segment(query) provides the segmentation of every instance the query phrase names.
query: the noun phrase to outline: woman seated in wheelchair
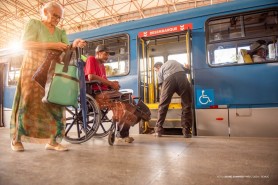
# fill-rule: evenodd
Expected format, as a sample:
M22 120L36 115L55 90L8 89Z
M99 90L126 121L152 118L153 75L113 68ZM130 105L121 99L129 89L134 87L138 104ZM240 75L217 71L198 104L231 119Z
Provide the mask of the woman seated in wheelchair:
M111 51L110 51L108 47L104 45L98 45L95 50L95 56L89 56L87 59L85 69L85 77L87 81L90 81L95 80L100 82L101 84L100 85L96 84L92 84L92 90L95 91L107 91L112 89L113 90L119 94L121 93L117 91L121 88L120 87L119 83L116 81L109 81L106 76L106 72L104 64L108 59L109 55L113 56L114 54L115 56L115 52ZM118 139L118 140L122 140L128 143L131 143L135 140L131 137L129 137L129 133L130 125L125 124L125 125L118 126L119 131L117 135Z

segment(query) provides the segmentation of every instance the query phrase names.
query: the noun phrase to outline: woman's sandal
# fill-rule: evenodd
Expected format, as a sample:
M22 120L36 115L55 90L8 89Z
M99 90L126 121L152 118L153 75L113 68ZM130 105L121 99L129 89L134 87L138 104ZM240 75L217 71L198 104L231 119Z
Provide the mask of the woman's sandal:
M58 143L59 144L53 145L52 145L48 143L47 145L46 143L45 149L48 150L64 151L67 151L68 149L68 148Z
M18 151L19 152L24 151L24 148L22 143L20 142L14 142L12 139L11 144L11 149L14 151Z

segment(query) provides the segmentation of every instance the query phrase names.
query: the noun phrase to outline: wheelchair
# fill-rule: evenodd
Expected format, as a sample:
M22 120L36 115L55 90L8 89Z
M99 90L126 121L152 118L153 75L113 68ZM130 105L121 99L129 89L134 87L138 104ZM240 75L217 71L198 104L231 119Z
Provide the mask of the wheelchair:
M93 136L97 131L99 127L101 119L101 112L97 104L97 103L91 95L87 94L86 95L86 104L87 110L86 119L87 121L86 128L84 128L83 119L83 111L80 105L80 99L78 102L78 106L76 107L66 107L66 115L65 134L65 140L73 144L77 144L85 142L92 138Z
M87 111L86 118L87 121L86 128L84 128L82 110L80 104L77 108L71 107L66 107L66 113L67 115L65 129L65 140L71 143L76 144L85 142L94 137L98 138L108 136L108 141L109 145L113 145L115 141L116 133L119 129L127 124L133 126L137 123L142 119L149 121L150 117L150 112L147 106L138 98L132 98L132 93L130 92L102 91L100 90L94 91L92 89L92 85L97 85L101 89L99 81L91 81L86 83L86 107ZM136 104L135 99L139 99ZM108 115L112 112L112 116Z

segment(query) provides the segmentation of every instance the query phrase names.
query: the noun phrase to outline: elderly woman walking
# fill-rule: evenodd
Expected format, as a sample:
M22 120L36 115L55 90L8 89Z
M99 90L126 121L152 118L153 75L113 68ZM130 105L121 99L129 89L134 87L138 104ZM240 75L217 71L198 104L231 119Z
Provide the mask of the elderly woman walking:
M39 86L36 82L32 80L33 75L41 64L44 58L47 54L49 50L65 51L69 44L65 31L56 27L63 16L63 7L59 4L55 2L49 2L44 5L41 11L42 20L37 20L31 19L26 26L24 32L22 39L24 49L26 50L24 56L14 101L10 126L11 134L11 148L15 151L25 151L22 142L44 143L46 144L45 149L51 150L64 151L68 150L67 148L59 143L64 134L64 108L57 105L42 103L42 98L44 95L44 89ZM73 43L73 47L83 47L87 44L81 39L76 39Z

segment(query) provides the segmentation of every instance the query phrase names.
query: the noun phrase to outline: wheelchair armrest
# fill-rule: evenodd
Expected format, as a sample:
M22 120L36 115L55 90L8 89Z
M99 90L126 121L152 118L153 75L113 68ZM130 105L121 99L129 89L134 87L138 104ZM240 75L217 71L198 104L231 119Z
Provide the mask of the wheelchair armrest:
M86 81L86 93L91 94L89 95L95 94L96 91L103 92L101 90L101 86L99 85L103 84L99 81L97 80L93 80L89 81ZM93 90L92 87L94 85L96 85L98 89L99 90Z
M86 81L86 85L98 84L99 86L101 83L101 82L97 80L93 80L89 81Z
M140 97L131 97L135 100L138 100L139 101L143 99Z

